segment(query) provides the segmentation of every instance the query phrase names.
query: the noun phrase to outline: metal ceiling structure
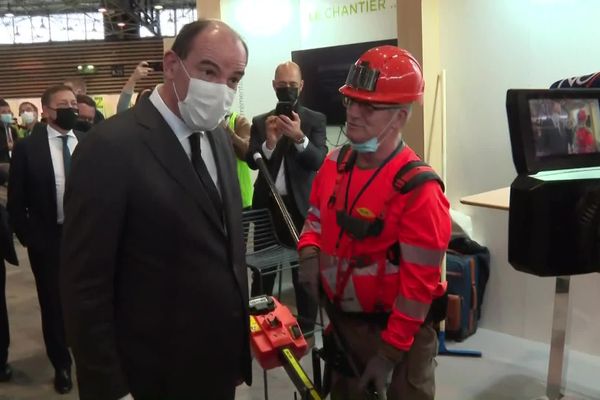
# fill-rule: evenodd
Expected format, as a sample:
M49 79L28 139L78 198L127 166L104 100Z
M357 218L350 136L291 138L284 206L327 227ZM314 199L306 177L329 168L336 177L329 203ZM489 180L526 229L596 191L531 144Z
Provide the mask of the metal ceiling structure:
M61 0L0 0L0 16L9 17L32 16L42 16L56 14L102 12L106 40L122 40L139 38L140 27L145 27L156 36L162 36L160 29L160 14L163 10L184 9L192 9L196 7L195 0Z
M12 12L15 16L22 15L44 15L56 13L85 12L94 12L103 7L113 11L124 10L130 10L136 8L144 10L150 10L158 6L166 9L183 8L195 8L196 4L194 0L61 0L0 0L0 15L4 15L8 12Z

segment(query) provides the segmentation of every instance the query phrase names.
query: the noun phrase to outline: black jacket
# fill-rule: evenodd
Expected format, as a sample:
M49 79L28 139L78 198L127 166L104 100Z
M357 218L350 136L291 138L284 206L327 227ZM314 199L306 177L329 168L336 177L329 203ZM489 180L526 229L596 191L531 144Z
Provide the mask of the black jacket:
M48 139L47 125L39 123L34 126L31 135L16 142L12 154L9 176L7 208L12 226L20 242L25 246L41 249L55 244L49 242L48 238L53 236L56 230L57 220L56 188L55 179ZM88 134L75 131L79 146Z
M302 216L306 217L312 182L327 153L326 138L326 118L324 114L300 106L298 112L301 122L301 130L309 140L308 147L299 153L292 141L280 139L274 150L273 156L279 147L284 147L283 152L286 175L286 186L288 190L288 195L292 195L299 212ZM262 145L266 138L266 120L268 116L273 115L274 111L253 118L251 132L251 138L246 160L251 169L258 169L253 157L256 152L260 152L268 166L273 159L267 160L262 151ZM270 191L264 178L259 174L256 180L253 201L253 208L269 208L269 201ZM275 174L272 180L276 180Z
M65 219L61 260L61 299L63 303L67 337L75 358L81 400L116 400L130 391L136 399L169 399L214 398L226 388L232 388L238 379L250 380L249 328L247 278L241 216L241 199L237 181L235 157L227 133L218 127L212 134L226 224L224 228L178 139L149 99L143 99L136 107L108 119L91 130L89 137L75 152L65 198Z

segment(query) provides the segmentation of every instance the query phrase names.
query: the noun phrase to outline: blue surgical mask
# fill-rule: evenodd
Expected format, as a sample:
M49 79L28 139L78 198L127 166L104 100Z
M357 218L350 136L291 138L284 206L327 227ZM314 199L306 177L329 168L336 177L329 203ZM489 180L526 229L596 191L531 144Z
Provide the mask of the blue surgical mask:
M2 114L1 113L0 118L1 122L7 125L12 124L13 122L13 118L12 114L6 113Z
M372 138L362 143L357 143L350 141L351 147L353 150L359 153L370 153L375 152L378 148L379 144L377 136Z

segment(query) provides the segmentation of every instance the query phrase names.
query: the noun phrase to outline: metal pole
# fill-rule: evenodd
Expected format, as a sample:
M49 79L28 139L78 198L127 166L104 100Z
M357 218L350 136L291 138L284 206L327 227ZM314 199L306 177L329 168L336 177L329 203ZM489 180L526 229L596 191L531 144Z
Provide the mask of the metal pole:
M561 392L566 381L568 360L567 335L570 323L569 297L570 281L570 276L556 278L553 318L551 342L546 394L550 400L560 400L563 395Z
M280 195L276 189L275 183L269 172L265 162L260 152L253 153L254 160L259 168L261 173L266 181L279 209L288 228L295 244L297 244L299 240L298 232L288 211Z

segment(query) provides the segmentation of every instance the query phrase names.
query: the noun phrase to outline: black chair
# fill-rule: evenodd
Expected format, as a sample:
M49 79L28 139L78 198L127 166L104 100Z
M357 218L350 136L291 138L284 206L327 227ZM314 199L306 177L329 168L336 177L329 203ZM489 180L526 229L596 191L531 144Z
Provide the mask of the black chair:
M246 261L247 265L256 275L260 277L260 291L263 292L262 283L262 277L268 275L280 273L278 285L277 298L281 297L282 281L281 271L299 267L297 249L282 244L276 234L272 217L268 209L258 209L243 212L243 218L244 236L246 244Z

